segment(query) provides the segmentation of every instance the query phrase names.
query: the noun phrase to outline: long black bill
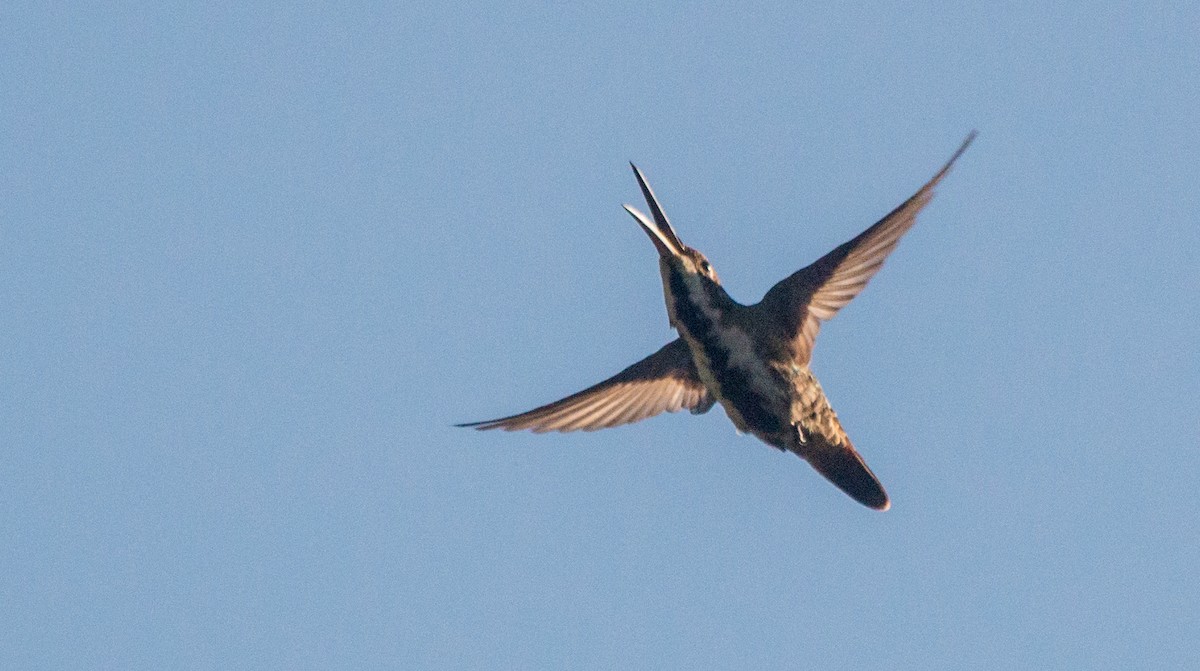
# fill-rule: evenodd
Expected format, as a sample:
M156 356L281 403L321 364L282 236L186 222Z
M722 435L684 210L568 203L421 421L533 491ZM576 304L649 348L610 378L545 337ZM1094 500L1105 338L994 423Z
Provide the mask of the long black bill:
M626 210L642 227L655 245L661 256L678 256L683 253L684 247L658 202L656 197L641 171L635 165L630 163L653 217L653 222L637 209L627 204L623 206Z

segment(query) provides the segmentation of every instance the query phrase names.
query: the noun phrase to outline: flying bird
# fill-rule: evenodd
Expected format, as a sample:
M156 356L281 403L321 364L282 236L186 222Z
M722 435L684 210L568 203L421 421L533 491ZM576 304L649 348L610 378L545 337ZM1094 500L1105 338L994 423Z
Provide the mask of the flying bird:
M863 290L933 196L933 191L977 135L973 131L934 177L905 202L857 236L773 286L757 304L743 305L730 298L705 255L681 242L641 170L631 164L651 217L627 204L623 207L637 222L656 247L669 320L680 336L649 356L600 383L552 403L509 417L457 425L481 430L590 431L631 423L662 413L686 409L701 415L719 402L739 432L750 433L769 445L795 454L856 501L875 510L888 510L891 500L848 438L809 365L818 329Z

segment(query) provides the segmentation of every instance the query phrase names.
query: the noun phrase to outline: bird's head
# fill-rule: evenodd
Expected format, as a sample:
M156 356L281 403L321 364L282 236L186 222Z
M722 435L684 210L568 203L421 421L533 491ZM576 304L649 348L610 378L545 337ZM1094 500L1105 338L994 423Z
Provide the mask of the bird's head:
M705 278L715 284L721 284L716 271L701 252L682 243L663 211L650 187L641 172L635 165L631 164L652 215L652 219L628 204L623 205L627 212L635 219L651 240L660 255L660 268L666 281L672 272Z

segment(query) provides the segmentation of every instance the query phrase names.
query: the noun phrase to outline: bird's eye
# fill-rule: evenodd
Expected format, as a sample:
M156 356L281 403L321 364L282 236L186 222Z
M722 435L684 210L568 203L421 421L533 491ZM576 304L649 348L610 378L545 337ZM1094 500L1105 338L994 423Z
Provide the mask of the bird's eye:
M711 264L706 260L701 262L701 268L703 272L707 274L711 272Z

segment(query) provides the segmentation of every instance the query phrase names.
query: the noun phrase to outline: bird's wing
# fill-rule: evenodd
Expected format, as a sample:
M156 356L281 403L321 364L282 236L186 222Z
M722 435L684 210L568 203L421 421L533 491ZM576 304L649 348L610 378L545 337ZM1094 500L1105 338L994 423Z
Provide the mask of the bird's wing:
M910 198L882 219L851 240L839 246L815 262L784 279L769 290L759 306L777 318L789 337L796 341L797 359L808 361L821 322L828 320L862 291L904 234L912 227L920 210L931 200L934 189L977 135L973 131L938 173Z
M552 431L565 432L579 430L591 431L639 421L666 411L673 412L687 408L699 413L712 407L712 400L697 371L686 343L681 339L676 339L656 352L601 383L555 402L524 413L498 419L457 425L481 430L500 429L511 431L528 429L538 433Z

